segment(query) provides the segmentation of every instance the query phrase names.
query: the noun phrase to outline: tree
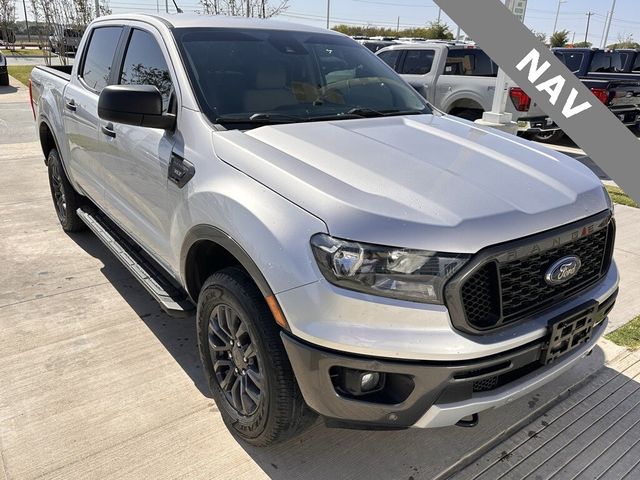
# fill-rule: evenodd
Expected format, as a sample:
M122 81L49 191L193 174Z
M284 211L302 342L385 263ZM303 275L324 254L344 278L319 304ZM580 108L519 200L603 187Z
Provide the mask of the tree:
M555 48L567 46L569 35L570 32L566 30L556 32L552 34L550 38L551 47Z
M444 23L435 21L437 22L430 22L425 32L424 38L431 39L453 40L454 36L450 29L448 25Z
M286 10L289 6L289 0L277 0L275 3L270 0L249 0L249 15L247 15L247 0L198 0L203 8L202 13L210 15L251 16L249 17L269 18L279 14Z
M607 48L612 49L636 49L640 48L640 44L635 41L632 34L622 33L618 35L617 43L608 46Z
M11 42L12 32L9 27L15 23L15 0L0 0L0 26L2 29L2 37L7 44L15 42Z
M579 42L574 44L574 47L577 48L591 48L593 44L591 42L587 42L583 41L584 42Z

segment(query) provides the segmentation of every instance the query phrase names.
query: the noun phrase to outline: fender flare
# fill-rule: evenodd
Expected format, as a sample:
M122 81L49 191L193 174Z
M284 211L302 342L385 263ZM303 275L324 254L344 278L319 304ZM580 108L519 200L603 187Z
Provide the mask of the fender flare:
M184 283L188 291L187 265L189 254L192 248L197 242L204 241L210 241L224 248L236 258L241 265L248 273L258 287L262 295L266 298L274 294L266 279L256 264L246 251L229 235L220 229L207 224L201 224L193 227L189 230L183 242L180 255L180 273Z

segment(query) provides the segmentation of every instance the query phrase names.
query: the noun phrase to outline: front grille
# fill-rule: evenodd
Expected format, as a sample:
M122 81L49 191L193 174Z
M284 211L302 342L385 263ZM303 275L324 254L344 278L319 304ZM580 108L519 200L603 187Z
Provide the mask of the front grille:
M574 231L564 228L561 233L549 232L540 240L537 235L530 241L522 242L509 243L491 250L482 261L473 266L470 272L462 273L464 280L460 282L453 282L459 293L460 313L471 330L487 330L511 323L550 307L592 285L605 275L611 261L615 224L607 218L598 220L595 228L593 222L587 226L573 226ZM576 276L561 285L549 285L543 277L553 263L570 254L580 258L582 264ZM561 242L562 235L569 235L571 239L564 238Z

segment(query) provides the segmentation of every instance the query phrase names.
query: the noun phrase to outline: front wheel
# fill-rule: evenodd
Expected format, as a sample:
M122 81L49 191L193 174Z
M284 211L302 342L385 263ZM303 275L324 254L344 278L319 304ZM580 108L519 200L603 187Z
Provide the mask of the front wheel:
M0 86L8 86L9 84L9 77L8 72L5 72L0 74Z
M261 294L246 272L238 268L232 267L221 270L209 277L202 289L198 299L197 316L199 353L211 392L227 427L249 443L258 446L265 446L285 440L300 431L315 418L304 402L279 335L279 330Z

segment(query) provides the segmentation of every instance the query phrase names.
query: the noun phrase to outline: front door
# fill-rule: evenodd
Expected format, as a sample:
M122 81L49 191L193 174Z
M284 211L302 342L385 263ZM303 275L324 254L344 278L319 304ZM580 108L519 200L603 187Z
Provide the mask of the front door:
M172 149L175 141L173 132L151 128L117 124L101 120L102 142L108 142L109 147L101 157L106 188L104 208L107 213L161 263L165 265L169 252L169 211L167 203L168 170ZM164 113L175 110L176 97L164 50L161 37L157 33L139 28L132 28L128 33L128 40L116 83L151 85L156 86L162 94Z

